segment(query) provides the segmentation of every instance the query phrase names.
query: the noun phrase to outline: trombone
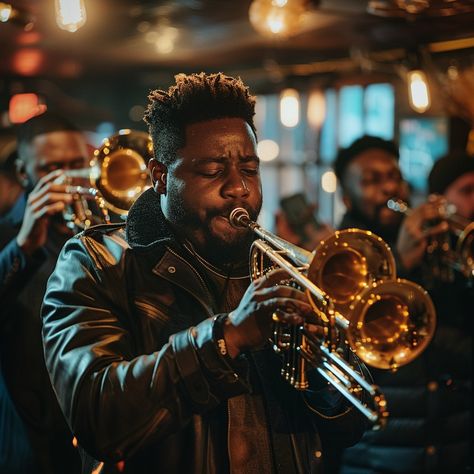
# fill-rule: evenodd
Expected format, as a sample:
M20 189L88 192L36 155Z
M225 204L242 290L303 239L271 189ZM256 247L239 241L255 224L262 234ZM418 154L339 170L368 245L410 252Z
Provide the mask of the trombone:
M449 231L455 236L456 240L454 248L452 246L448 234L443 235L438 238L435 237L427 249L428 254L437 254L442 262L438 271L443 280L452 281L453 277L452 270L458 271L466 278L474 278L474 223L456 213L456 207L451 204L447 203L440 209L442 218L449 224ZM413 211L404 200L390 199L387 203L387 207L394 211L408 215ZM450 271L443 272L443 265Z
M263 276L269 267L275 266L285 269L293 281L305 290L318 321L324 328L324 338L311 332L308 325L292 326L278 322L275 315L272 341L273 349L283 357L282 375L295 389L304 390L310 386L305 371L312 366L348 400L372 422L375 428L384 426L388 415L386 400L377 386L366 380L359 370L346 361L340 354L344 352L354 353L368 365L382 369L394 370L412 361L426 348L434 334L436 319L433 303L424 289L412 282L396 278L395 263L388 245L379 237L370 232L357 229L338 231L320 243L314 252L309 252L290 243L266 230L250 219L248 212L242 208L235 208L229 216L230 223L237 228L250 228L259 238L253 243L250 255L250 272L253 279Z
M138 196L149 187L149 180L147 172L147 162L153 155L153 149L151 137L147 133L128 129L122 129L116 134L103 140L101 147L95 150L89 168L65 171L61 178L62 182L68 184L73 197L73 203L65 209L63 216L67 226L73 230L83 230L95 223L93 214L87 202L94 199L100 212L100 220L104 223L110 222L109 210L122 217L126 216L130 207ZM82 185L72 185L78 182Z

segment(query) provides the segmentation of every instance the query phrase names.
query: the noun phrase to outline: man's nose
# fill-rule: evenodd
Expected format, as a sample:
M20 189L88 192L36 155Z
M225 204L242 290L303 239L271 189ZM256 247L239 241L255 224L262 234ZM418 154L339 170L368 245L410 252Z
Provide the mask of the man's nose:
M398 196L401 192L402 191L401 184L400 182L389 178L382 181L381 186L381 192L385 194L385 195L389 197Z
M223 195L228 198L246 198L249 194L249 190L246 179L240 172L236 171L230 171L222 189Z

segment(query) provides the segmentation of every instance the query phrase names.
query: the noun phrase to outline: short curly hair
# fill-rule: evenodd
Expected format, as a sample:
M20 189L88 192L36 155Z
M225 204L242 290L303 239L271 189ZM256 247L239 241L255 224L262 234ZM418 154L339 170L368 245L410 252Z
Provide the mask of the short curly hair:
M222 73L208 74L202 72L198 74L179 74L175 76L176 85L170 87L168 91L160 90L154 90L148 95L149 103L143 119L148 125L154 148L154 155L157 160L169 166L176 158L177 150L185 145L185 127L190 124L203 121L221 118L241 118L248 123L256 137L256 131L253 119L255 112L255 97L250 94L249 89L240 79L227 76Z
M339 151L333 166L336 175L344 190L344 176L347 168L354 158L355 158L360 154L370 149L376 149L383 150L394 156L398 161L399 157L399 151L397 146L393 141L387 140L374 136L365 135L355 140L349 147L339 150Z

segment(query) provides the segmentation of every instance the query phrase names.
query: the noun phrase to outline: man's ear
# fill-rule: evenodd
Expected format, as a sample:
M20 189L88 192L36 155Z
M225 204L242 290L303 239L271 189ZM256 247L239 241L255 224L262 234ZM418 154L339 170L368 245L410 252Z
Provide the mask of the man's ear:
M166 194L167 172L167 167L163 163L158 161L154 157L148 161L148 167L155 192L158 194Z
M17 179L22 186L22 187L27 188L29 185L29 178L27 174L26 169L25 162L21 159L19 158L14 161L15 167L15 172Z

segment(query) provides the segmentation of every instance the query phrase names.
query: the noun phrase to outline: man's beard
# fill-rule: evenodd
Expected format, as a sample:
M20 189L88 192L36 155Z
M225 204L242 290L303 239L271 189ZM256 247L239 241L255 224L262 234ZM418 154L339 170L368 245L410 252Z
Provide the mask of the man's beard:
M393 243L396 241L403 217L402 213L394 213L394 220L390 223L383 223L381 216L381 211L387 207L384 203L375 207L374 212L374 216L372 217L367 216L364 212L356 207L354 207L351 211L352 216L366 227L366 229L371 231L383 239L388 243Z
M229 228L229 232L217 233L211 226L213 219L224 216L228 217L233 209L240 206L247 210L251 219L257 220L261 206L254 208L242 203L224 206L220 208L212 208L208 210L203 221L194 211L187 209L181 199L174 194L170 194L168 198L168 213L172 226L179 235L190 241L200 255L213 264L220 268L248 261L251 245L257 236L249 229L243 229L237 232ZM203 243L198 242L193 237L195 230L202 231Z

